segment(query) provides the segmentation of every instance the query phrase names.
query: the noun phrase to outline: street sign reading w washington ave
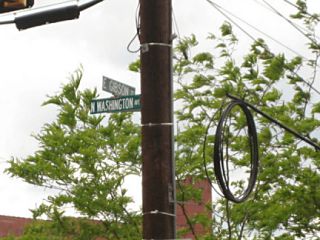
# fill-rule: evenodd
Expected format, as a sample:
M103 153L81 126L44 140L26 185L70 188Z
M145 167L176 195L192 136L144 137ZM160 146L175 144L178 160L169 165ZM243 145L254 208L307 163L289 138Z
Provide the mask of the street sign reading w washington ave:
M95 99L91 101L91 114L105 113L122 112L136 111L140 111L141 107L140 102L140 95L134 95L132 96L125 96L113 98Z

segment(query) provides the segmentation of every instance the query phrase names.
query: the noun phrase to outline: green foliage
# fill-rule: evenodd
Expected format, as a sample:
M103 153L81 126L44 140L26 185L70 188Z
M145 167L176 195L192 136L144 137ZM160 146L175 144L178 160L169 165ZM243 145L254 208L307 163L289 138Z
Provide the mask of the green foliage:
M137 213L127 210L128 204L132 203L132 199L126 195L126 189L122 187L125 176L140 173L140 131L137 125L131 120L131 114L112 114L107 120L102 116L90 115L90 101L97 96L96 91L80 90L82 71L78 70L72 75L69 83L63 86L60 93L49 98L43 105L55 105L58 109L57 120L49 124L45 124L40 133L34 137L39 141L39 150L32 155L22 160L13 158L10 162L10 166L6 171L13 176L19 177L32 184L55 189L59 191L56 195L49 196L46 202L32 212L36 218L46 214L55 223L60 223L64 221L62 209L66 206L73 206L84 218L100 220L103 224L98 225L105 230L103 236L112 239L139 238L140 228L139 218L135 217ZM81 237L81 230L79 236L75 233L73 239L91 239L88 237Z
M140 72L140 66L141 64L140 59L134 62L129 65L129 70L135 72Z
M280 56L276 56L271 59L266 60L267 65L268 64L266 68L265 67L264 75L271 80L275 81L280 79L282 76L284 72L285 63L285 59L284 55L278 55Z
M176 113L179 124L178 128L176 158L178 179L184 179L191 174L194 180L207 178L202 164L207 163L207 172L214 183L212 162L214 131L226 102L231 101L226 98L227 93L243 98L276 119L306 136L317 136L320 126L319 117L319 104L309 86L304 84L305 79L299 74L307 69L311 72L316 72L317 63L313 61L307 66L299 56L289 60L282 54L274 55L263 40L259 39L251 45L249 53L243 57L242 61L233 57L237 44L230 24L224 24L221 28L221 36L209 37L216 49L209 53L196 53L194 57L179 58L175 66L178 89L174 97L180 105ZM243 204L231 204L218 196L213 204L213 214L212 225L213 235L210 239L315 239L319 231L319 209L320 195L315 183L319 183L319 154L313 148L300 143L296 138L257 114L254 115L258 130L260 165L257 186L250 199ZM234 192L242 192L246 181L237 181L234 174L248 174L250 161L245 118L235 110L225 127L224 135L228 140L230 171L230 185ZM178 196L180 200L186 199L197 199L197 190L190 188L180 188ZM186 50L193 46L187 37L182 44ZM194 227L196 223L190 218L190 225ZM311 50L320 52L313 44ZM210 56L220 56L217 60ZM192 59L197 61L187 61L183 59ZM304 7L300 2L301 12ZM237 169L243 170L237 173ZM320 142L314 138L313 141Z
M221 33L221 35L224 37L232 34L232 27L230 23L226 22L220 27Z

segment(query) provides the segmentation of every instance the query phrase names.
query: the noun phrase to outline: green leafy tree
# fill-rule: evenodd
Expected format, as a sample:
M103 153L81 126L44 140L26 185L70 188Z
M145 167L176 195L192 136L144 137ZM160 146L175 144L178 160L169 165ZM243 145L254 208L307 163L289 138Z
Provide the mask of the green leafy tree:
M178 59L175 70L178 89L174 96L180 107L176 112L178 124L177 147L176 155L177 161L177 179L184 179L188 174L199 179L211 178L215 188L219 187L215 183L212 161L215 128L223 110L230 101L226 94L234 95L254 105L269 115L319 144L319 97L313 85L317 76L319 45L313 35L309 34L310 48L314 55L314 59L306 61L300 56L288 60L284 54L273 54L262 39L258 39L252 44L248 54L241 59L236 57L238 40L233 33L232 26L226 22L221 28L221 35L217 37L213 35L208 36L215 47L214 51L198 53L193 56L186 56L198 43L195 36L184 38L177 47L175 58ZM237 204L232 203L218 196L212 206L213 218L207 220L212 222L213 236L194 236L195 239L319 239L320 214L320 192L317 186L320 182L319 165L320 153L263 117L254 114L258 130L259 152L261 161L256 189L245 203ZM227 174L231 189L237 194L241 193L246 186L250 162L250 152L245 117L237 107L231 114L223 132L225 141L224 146L230 167ZM319 15L307 14L304 2L298 0L299 12L294 16L303 20L311 31L319 21ZM191 193L182 195L195 199L190 188ZM309 77L303 77L299 74L306 73L310 73ZM207 171L202 167L206 165Z
M126 195L127 190L123 186L124 178L129 175L134 175L140 173L140 131L137 125L131 121L131 114L113 114L107 120L102 116L90 115L90 103L93 98L97 97L96 90L79 90L82 75L82 71L78 70L71 77L71 81L63 86L60 93L49 98L43 105L55 105L58 109L58 115L56 120L49 124L45 124L40 133L34 137L39 141L39 150L24 160L14 159L10 161L11 166L7 170L11 175L23 178L27 182L35 185L58 190L57 194L48 197L47 202L32 212L35 218L45 214L63 229L69 221L64 221L63 212L64 207L69 206L74 207L79 214L90 219L100 220L102 224L98 228L103 227L105 231L100 231L101 235L109 239L138 239L141 231L138 213L128 211L128 204L132 203L132 199ZM90 239L89 236L83 238L81 233L78 238L74 237L74 239ZM94 231L92 237L96 237Z

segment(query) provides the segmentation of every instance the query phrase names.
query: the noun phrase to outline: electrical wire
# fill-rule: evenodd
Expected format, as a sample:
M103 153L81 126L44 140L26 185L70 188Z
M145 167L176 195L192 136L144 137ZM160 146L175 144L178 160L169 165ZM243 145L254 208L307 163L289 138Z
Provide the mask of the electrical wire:
M297 77L303 82L311 89L319 95L320 95L320 91L315 88L312 83L309 82L301 77L300 75L295 72L290 70L291 73Z
M272 37L271 35L267 34L261 30L244 20L240 18L234 14L220 6L216 4L217 6L230 15L235 18L242 22L248 26L252 28L258 32L272 40L283 47L300 57L306 61L308 61L308 58L304 57L304 56L286 45L278 40ZM313 90L320 95L320 91L315 88L312 84L305 80L296 73L292 71L291 71L294 75L298 77L309 87ZM318 64L317 67L319 67Z
M272 11L270 12L275 13L273 9L269 6L268 5L267 7L265 2L264 4L257 0L252 0L261 6L269 11ZM315 34L312 31L299 25L295 23L294 24L291 20L292 23L292 25L294 25L302 31L309 32L311 34ZM290 5L296 7L294 8L300 9L299 7L294 4L284 0L286 3ZM318 36L314 35L315 38L320 39ZM308 13L305 13L308 15L312 17L312 15ZM283 17L290 21L289 19L287 19L284 15ZM274 9L276 9L275 7Z
M140 47L136 50L131 50L130 48L136 38L138 38L140 42L140 2L139 2L136 9L135 18L136 32L132 39L130 41L127 46L127 51L131 53L138 53L141 49L141 47Z
M135 21L137 32L139 38L140 40L140 0L139 2L136 9L135 17Z
M228 14L235 18L244 23L255 30L269 38L290 51L294 53L298 56L305 60L309 59L305 57L299 53L292 49L288 47L283 43L282 43L276 39L260 30L247 22L244 20L238 17L234 14L227 10L222 7L214 2L210 0L206 0L207 2L224 16L237 27L251 39L255 41L257 41L257 39L251 35L251 34L246 31L229 16L228 15ZM309 87L315 92L320 95L320 91L316 89L313 85L306 80L304 79L295 72L291 70L290 71ZM315 66L320 67L319 64Z
M289 5L294 7L299 10L301 10L301 8L295 4L287 0L282 0ZM313 15L308 12L305 11L304 13L309 16L311 17L315 17Z
M245 30L231 18L224 12L221 10L219 5L210 0L205 0L212 6L220 13L231 22L236 26L251 39L254 41L256 41L256 39L249 33Z
M262 0L264 3L265 4L276 14L282 18L286 21L292 26L300 33L305 37L310 40L313 44L318 45L319 45L318 43L302 30L302 29L289 19L287 18L274 7L271 4L264 0Z
M306 60L309 60L301 54L296 51L293 49L289 47L285 44L276 39L270 35L259 29L253 25L249 23L243 19L237 16L231 12L221 6L217 4L216 3L217 7L218 7L225 12L243 23L250 27L261 34L270 39L276 43L280 45L290 51L296 55L301 57ZM256 39L255 40L256 42Z
M298 56L305 60L308 60L308 58L303 56L302 54L293 49L289 47L285 44L281 42L275 38L261 30L243 19L239 17L233 13L219 5L218 4L211 1L211 4L215 5L218 9L219 8L227 14L235 18L243 23L261 34L270 39L276 43L280 45L293 53ZM251 40L253 37L255 41L258 40L251 35L250 36ZM247 32L246 34L248 35ZM230 19L229 17L228 19Z
M305 137L294 130L290 128L273 118L267 114L263 112L251 104L235 96L228 94L227 95L227 96L235 101L240 101L244 104L249 107L260 115L264 117L270 121L284 129L296 137L315 148L316 150L320 150L320 146L312 141L312 140L306 137Z
M224 196L220 193L218 191L214 186L212 181L209 175L209 173L206 160L206 150L207 138L209 131L210 128L216 115L219 111L215 111L217 112L212 116L206 129L206 133L203 142L203 150L202 148L203 156L203 164L205 172L207 179L208 180L211 187L214 191L215 192L221 197L223 197ZM223 104L222 105L223 107Z
M227 200L237 203L241 203L247 199L252 191L255 185L257 177L259 165L259 161L258 142L256 129L253 117L250 111L247 106L243 101L237 100L233 100L222 113L221 117L217 126L215 137L214 148L214 153L213 158L215 175L217 179L218 184L223 194ZM226 126L226 122L232 110L236 105L240 107L244 113L246 117L248 130L248 137L250 149L250 174L247 187L240 196L235 196L231 191L229 187L228 159L224 162L223 147L223 132ZM227 169L224 168L227 167Z
M179 28L176 16L173 8L172 7L172 12L173 24L176 34L177 35L179 40L181 39L180 31Z
M127 51L131 53L138 53L141 49L141 47L139 47L139 48L135 50L131 50L131 48L130 48L134 41L138 36L138 33L136 33L132 39L130 41L127 46Z

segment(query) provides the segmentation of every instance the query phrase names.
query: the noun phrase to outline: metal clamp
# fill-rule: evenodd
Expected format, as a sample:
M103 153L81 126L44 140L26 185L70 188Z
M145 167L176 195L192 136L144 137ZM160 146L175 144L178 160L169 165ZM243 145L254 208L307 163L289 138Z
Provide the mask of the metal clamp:
M171 213L163 212L158 210L154 210L152 211L143 213L143 215L147 215L152 214L150 215L156 214L165 215L173 217L176 217L176 215Z
M152 43L147 43L141 44L140 48L142 53L148 52L149 50L149 46L159 46L172 48L172 44L163 43L159 43L151 42Z
M147 127L162 126L173 126L173 123L168 123L170 122L166 123L149 123L141 124L142 127Z

